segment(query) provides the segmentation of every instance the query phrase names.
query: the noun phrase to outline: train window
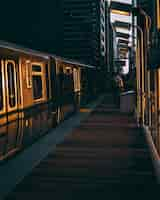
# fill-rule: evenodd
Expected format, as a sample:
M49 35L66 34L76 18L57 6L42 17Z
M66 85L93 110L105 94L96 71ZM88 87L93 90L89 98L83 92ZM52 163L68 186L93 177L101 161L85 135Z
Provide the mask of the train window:
M8 80L8 84L9 100L9 104L11 108L14 107L15 107L16 103L16 96L15 91L16 93L15 82L15 67L13 63L12 62L8 62L7 65L7 70Z
M42 71L42 67L41 65L37 65L33 64L32 67L32 81L33 95L33 99L35 100L39 100L43 98L43 83L42 74L43 76Z
M34 75L32 78L33 90L33 97L35 100L43 98L42 97L42 81L41 76L37 75L39 76Z
M32 71L37 72L41 72L41 66L37 65L32 65Z
M3 85L2 80L2 67L0 64L0 112L3 108L3 86L2 83Z

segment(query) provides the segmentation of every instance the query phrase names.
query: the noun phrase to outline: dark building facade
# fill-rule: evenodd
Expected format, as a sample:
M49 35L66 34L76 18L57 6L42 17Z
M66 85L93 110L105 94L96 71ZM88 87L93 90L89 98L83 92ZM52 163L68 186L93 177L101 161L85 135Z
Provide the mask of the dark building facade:
M7 0L5 1L1 1L1 8L0 17L1 21L0 32L0 40L4 40L9 42L13 42L19 45L25 46L30 48L37 49L43 51L47 51L59 55L61 50L62 32L62 15L61 0L27 0L24 4L24 2L20 0L16 0L12 1Z
M143 29L144 39L144 48L145 50L150 47L155 45L157 46L159 38L159 32L157 28L157 10L157 2L159 2L159 0L150 1L146 0L137 0L137 5L142 11L139 11L137 14L137 24ZM146 28L146 21L149 16L150 21L149 19L150 29ZM147 38L147 33L148 29L150 33L149 36L149 38L148 38L150 42L146 42ZM145 12L142 12L143 10Z
M106 61L105 58L106 51L105 44L105 0L63 0L63 38L62 53L64 57L75 59L81 61L85 63L94 65L98 67L104 66Z
M137 6L144 10L145 11L147 15L149 15L152 21L151 27L152 26L154 29L156 26L156 14L155 10L157 9L155 9L157 5L156 4L157 1L160 1L158 0L151 1L145 0L137 0ZM140 20L142 21L139 21L139 23L141 26L140 22L143 24L143 20L142 22L143 19ZM140 16L141 18L143 17L141 16Z
M94 65L98 67L105 66L106 62L105 23L105 0L45 0L47 1L39 0L28 0L26 4L19 0L15 0L14 2L5 0L2 3L1 7L3 8L0 13L1 20L0 35L0 40L4 40L9 42L13 42L19 45L51 53L68 58L74 59L84 63Z
M142 8L146 13L146 15L148 15L150 19L150 33L148 49L148 68L151 69L155 69L159 68L160 64L160 50L159 52L160 46L160 0L149 1L145 0L138 0L137 2L138 6ZM143 29L145 26L145 19L143 16L142 20L139 15L138 21L138 25L140 25ZM144 29L144 37L146 34L147 30ZM154 79L155 78L151 79L154 80Z

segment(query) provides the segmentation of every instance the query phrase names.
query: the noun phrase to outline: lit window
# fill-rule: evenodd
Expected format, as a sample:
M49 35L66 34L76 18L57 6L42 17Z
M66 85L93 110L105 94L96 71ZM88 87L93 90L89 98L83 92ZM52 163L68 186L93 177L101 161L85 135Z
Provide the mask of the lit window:
M32 65L32 79L33 95L33 99L36 100L42 99L43 95L43 91L42 76L42 70L40 65Z
M41 99L42 97L42 81L41 76L37 75L38 76L34 75L32 78L33 88L33 97L36 101L36 99Z
M9 104L11 108L15 107L16 103L16 98L15 94L16 90L15 83L15 75L14 77L15 73L15 66L12 62L8 62L7 64L7 68L8 82L8 86L9 100Z
M32 65L32 71L37 72L41 72L41 66L37 65Z
M80 89L80 79L78 69L74 69L73 71L74 83L74 88L75 92L79 91Z
M0 110L4 109L3 108L3 86L2 83L3 85L2 80L2 67L0 64Z

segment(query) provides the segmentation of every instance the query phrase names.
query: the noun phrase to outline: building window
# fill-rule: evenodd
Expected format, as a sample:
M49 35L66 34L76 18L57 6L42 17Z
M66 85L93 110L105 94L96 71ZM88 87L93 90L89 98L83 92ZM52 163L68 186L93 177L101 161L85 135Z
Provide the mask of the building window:
M32 79L33 95L33 99L35 100L39 100L43 98L43 90L42 75L42 66L40 65L32 65Z
M16 80L15 73L16 75L15 70L15 66L12 62L8 62L7 64L7 68L8 84L8 88L9 100L9 104L11 108L15 107L16 105L16 89L15 85L16 81L15 78Z
M0 112L3 108L3 88L2 75L2 67L0 64Z

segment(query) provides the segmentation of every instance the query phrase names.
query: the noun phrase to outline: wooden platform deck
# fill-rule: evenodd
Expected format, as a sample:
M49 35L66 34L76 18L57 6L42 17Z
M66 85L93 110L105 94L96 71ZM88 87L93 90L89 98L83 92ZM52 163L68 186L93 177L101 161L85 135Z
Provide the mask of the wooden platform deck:
M148 147L146 143L145 138L141 129L137 128L136 123L132 116L120 113L118 109L116 109L112 103L112 99L107 97L89 116L86 120L82 122L80 126L74 129L71 134L66 137L63 143L57 145L56 151L50 153L46 159L45 159L17 186L13 192L8 195L7 200L30 200L34 199L38 200L43 199L54 199L58 200L65 199L75 199L117 199L155 199L158 189L150 156Z

